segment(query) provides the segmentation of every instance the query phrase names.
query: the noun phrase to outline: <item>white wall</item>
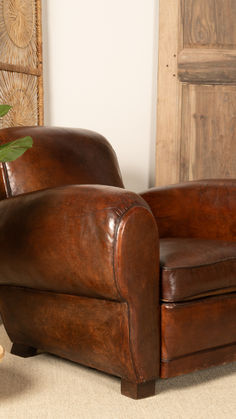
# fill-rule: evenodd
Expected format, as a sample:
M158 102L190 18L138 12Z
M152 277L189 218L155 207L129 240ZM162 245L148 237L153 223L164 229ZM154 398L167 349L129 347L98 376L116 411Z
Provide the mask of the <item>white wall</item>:
M45 124L50 125L86 128L97 131L108 139L117 153L124 181L127 188L136 191L140 191L154 184L155 148L155 141L157 74L158 7L158 0L43 0L44 74L45 102Z

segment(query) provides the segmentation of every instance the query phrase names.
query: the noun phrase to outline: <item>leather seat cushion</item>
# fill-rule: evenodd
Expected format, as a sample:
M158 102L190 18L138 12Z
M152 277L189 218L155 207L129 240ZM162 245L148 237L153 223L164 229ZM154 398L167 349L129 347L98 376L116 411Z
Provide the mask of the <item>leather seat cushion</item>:
M236 242L229 242L218 240L209 240L182 238L165 238L160 240L161 289L161 297L164 302L176 302L197 299L203 297L228 293L236 291Z

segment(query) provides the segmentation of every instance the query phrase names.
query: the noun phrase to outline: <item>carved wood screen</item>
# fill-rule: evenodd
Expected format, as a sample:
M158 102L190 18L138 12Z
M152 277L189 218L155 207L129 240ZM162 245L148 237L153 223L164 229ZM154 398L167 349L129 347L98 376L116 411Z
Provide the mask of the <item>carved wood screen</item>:
M43 119L42 51L41 18L41 0L0 0L0 103L12 105L12 109L4 118L0 120L0 128L4 127L26 125L43 125Z
M160 0L159 72L157 131L157 161L156 180L157 186L195 179L210 178L236 178L236 23L236 0Z

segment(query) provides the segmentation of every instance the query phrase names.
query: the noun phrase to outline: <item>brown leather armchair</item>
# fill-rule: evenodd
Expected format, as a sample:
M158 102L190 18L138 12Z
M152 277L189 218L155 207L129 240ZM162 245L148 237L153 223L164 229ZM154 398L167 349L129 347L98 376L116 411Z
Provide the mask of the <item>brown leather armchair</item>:
M0 181L0 309L4 324L13 344L12 353L23 356L32 356L40 349L120 377L122 394L135 398L150 396L155 393L155 380L190 372L202 368L236 360L236 180L218 180L190 182L165 188L151 189L140 196L124 189L115 154L106 140L97 134L88 131L57 128L32 127L1 129L0 138L2 142L28 135L33 137L34 147L14 162L3 164Z

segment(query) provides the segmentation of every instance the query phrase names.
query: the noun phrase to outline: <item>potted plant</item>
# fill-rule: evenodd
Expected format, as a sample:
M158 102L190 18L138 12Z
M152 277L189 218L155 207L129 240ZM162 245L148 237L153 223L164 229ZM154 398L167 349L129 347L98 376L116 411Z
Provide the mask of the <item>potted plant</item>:
M29 136L25 136L27 137L22 138L0 145L0 162L8 162L16 160L19 157L28 149L32 147L33 143L33 139ZM4 116L8 113L12 106L8 105L0 105L0 118Z

